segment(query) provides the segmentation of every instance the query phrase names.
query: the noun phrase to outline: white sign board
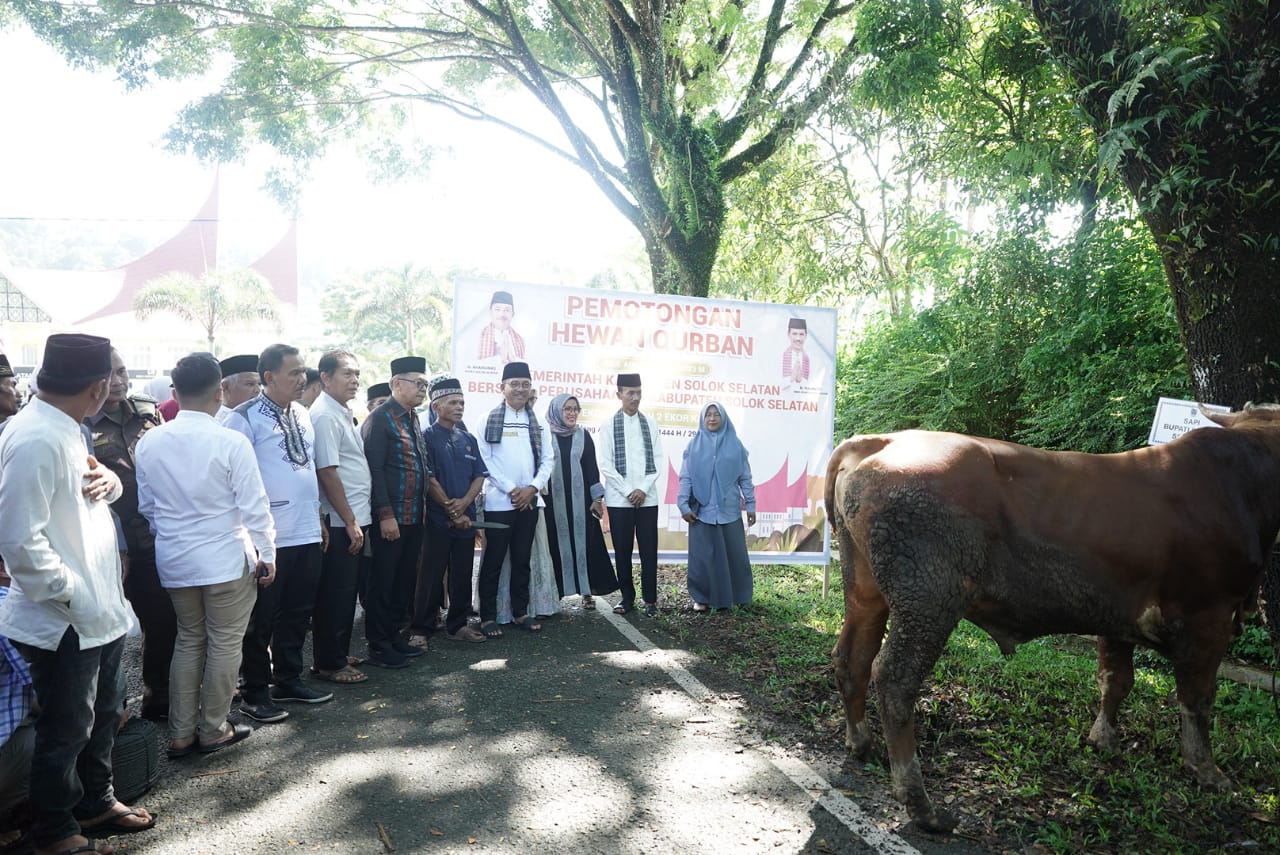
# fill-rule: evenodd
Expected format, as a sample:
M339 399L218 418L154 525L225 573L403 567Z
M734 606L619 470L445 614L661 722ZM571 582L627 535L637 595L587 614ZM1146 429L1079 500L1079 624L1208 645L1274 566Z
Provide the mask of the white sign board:
M1149 446L1168 443L1191 430L1208 427L1215 428L1221 427L1205 417L1201 410L1225 413L1231 412L1229 407L1161 397L1158 402L1148 441Z
M619 409L615 378L620 371L642 374L643 411L657 422L668 466L660 478L659 553L666 560L684 560L687 555L687 527L675 505L683 451L697 430L702 405L719 400L749 452L757 503L758 523L747 532L750 557L758 562L825 563L829 547L822 500L833 431L837 321L834 309L479 280L455 281L453 365L466 393L466 422L473 433L481 433L489 411L501 402L500 379L505 361L527 361L538 396L535 412L541 420L553 395L570 393L582 404L581 424L593 433ZM502 295L495 309L495 292Z

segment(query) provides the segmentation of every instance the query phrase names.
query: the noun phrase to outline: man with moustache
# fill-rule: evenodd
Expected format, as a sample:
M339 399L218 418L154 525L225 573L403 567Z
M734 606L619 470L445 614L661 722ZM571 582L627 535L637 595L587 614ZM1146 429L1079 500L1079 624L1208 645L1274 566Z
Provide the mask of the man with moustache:
M129 379L126 366L119 351L113 348L107 399L102 409L84 421L90 430L93 455L119 477L123 486L123 495L111 506L121 525L128 558L123 588L142 629L143 717L155 721L166 718L169 704L169 673L177 631L176 617L171 598L161 585L156 565L154 536L148 522L139 511L136 466L136 446L145 433L163 423L155 401L150 396L129 394Z
M331 539L322 559L321 575L313 621L313 657L317 678L340 684L362 683L368 677L348 662L358 578L358 567L371 519L370 501L371 475L349 403L359 390L360 367L355 355L343 350L331 350L322 355L317 365L323 389L309 409L315 432L315 462L321 490L321 505Z
M435 419L424 434L431 473L426 510L427 542L418 582L413 632L428 636L434 631L439 612L443 578L448 573L449 610L446 619L446 634L452 641L483 642L486 636L467 625L472 596L472 561L475 539L472 524L476 516L475 500L483 487L487 472L476 439L460 424L465 410L461 382L452 376L441 375L431 381L429 393Z
M480 630L488 639L502 636L497 624L497 593L503 560L510 551L510 590L512 613L516 626L530 632L540 632L541 626L528 611L531 568L530 563L542 492L546 488L555 464L555 444L546 426L540 424L528 402L532 389L530 368L526 362L509 362L504 368L502 379L503 402L487 415L480 452L489 474L485 490L485 521L505 523L509 528L488 530L480 568L479 589L481 620Z
M275 527L276 579L271 586L259 590L244 642L242 699L241 712L261 722L278 722L289 715L277 702L321 703L332 699L332 693L315 690L302 682L302 650L315 605L321 569L322 541L328 535L321 526L318 482L313 454L314 430L307 410L299 403L307 371L297 348L284 344L269 345L259 357L258 368L263 386L259 396L236 407L224 424L249 438L268 494Z
M227 418L236 407L258 396L261 390L261 381L257 368L259 356L253 354L241 354L224 359L219 362L221 374L222 402L214 419L220 424L225 424Z
M368 416L365 425L364 450L371 476L373 556L366 585L365 605L368 664L386 668L406 668L409 659L425 652L401 639L402 616L413 599L423 538L423 509L430 473L422 430L416 411L427 395L426 363L423 357L407 356L391 361L391 396Z

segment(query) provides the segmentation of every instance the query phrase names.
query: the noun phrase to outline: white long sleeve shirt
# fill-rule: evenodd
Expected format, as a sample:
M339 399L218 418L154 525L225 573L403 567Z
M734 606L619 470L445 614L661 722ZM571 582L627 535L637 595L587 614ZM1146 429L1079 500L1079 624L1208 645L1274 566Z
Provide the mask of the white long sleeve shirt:
M206 414L181 409L174 420L144 433L135 451L140 513L149 521L155 534L156 565L161 584L165 588L203 586L232 581L253 570L257 557L268 563L275 561L275 533L267 496L251 444L241 433L224 428Z
M119 498L119 489L105 501L91 501L81 494L89 462L80 423L38 397L10 420L0 440L0 553L14 582L10 595L0 603L0 635L46 650L56 650L69 625L75 629L82 650L112 642L128 631L129 618L122 586L122 571L114 525L108 502Z
M596 438L599 464L605 487L605 505L609 507L631 507L626 497L637 488L646 494L642 507L656 506L659 502L659 485L664 474L666 465L661 434L655 422L641 412L633 416L622 413L625 449L626 475L619 473L615 461L615 445L612 415L600 425ZM648 422L652 444L655 472L646 474L645 450L641 419Z
M541 435L541 458L535 470L533 453L529 436L530 424L527 412L513 410L504 404L504 426L501 441L495 444L485 442L482 434L479 438L479 451L489 473L484 492L486 511L508 511L515 510L508 493L519 487L534 486L539 491L536 500L538 508L543 506L541 494L546 488L556 464L556 443L548 425L540 423Z

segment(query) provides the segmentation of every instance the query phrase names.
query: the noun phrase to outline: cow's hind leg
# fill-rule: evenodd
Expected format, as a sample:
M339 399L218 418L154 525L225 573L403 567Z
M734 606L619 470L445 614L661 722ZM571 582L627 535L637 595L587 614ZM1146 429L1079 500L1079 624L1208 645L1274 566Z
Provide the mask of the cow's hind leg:
M944 608L906 614L891 610L888 639L874 662L873 672L891 768L894 797L907 806L909 816L925 831L948 832L954 829L958 821L951 813L934 805L927 796L916 751L915 729L915 706L922 683L943 651L947 639L959 620L959 615L947 615Z
M872 742L871 732L866 720L866 701L873 662L881 647L888 614L888 607L878 589L868 585L864 590L860 585L846 600L846 616L844 626L833 652L833 663L836 682L842 698L846 720L846 747L860 759L867 760Z
M1109 750L1114 747L1118 709L1132 689L1134 682L1133 658L1134 645L1114 638L1099 637L1097 643L1098 657L1097 680L1101 695L1100 711L1087 737L1088 743L1100 749Z

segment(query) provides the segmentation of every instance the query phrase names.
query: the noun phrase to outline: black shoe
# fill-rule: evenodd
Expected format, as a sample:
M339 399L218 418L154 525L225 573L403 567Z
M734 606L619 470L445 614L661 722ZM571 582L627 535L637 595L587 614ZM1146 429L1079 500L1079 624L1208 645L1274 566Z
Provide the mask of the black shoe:
M243 697L240 709L241 713L259 722L270 723L282 721L288 717L289 713L268 697L255 700Z
M409 666L408 658L391 648L390 650L371 650L365 664L388 669L401 669Z
M324 692L309 687L299 682L289 682L275 685L271 688L270 693L271 700L275 702L298 702L312 704L318 704L331 700L334 696L332 692Z
M656 617L658 613L658 608L656 603L645 603L643 610L644 614L649 617Z
M144 705L139 714L141 718L154 722L166 721L169 714L168 704L162 705Z
M424 648L415 647L403 641L397 640L392 645L392 649L398 654L407 658L415 658L422 655L426 652Z

